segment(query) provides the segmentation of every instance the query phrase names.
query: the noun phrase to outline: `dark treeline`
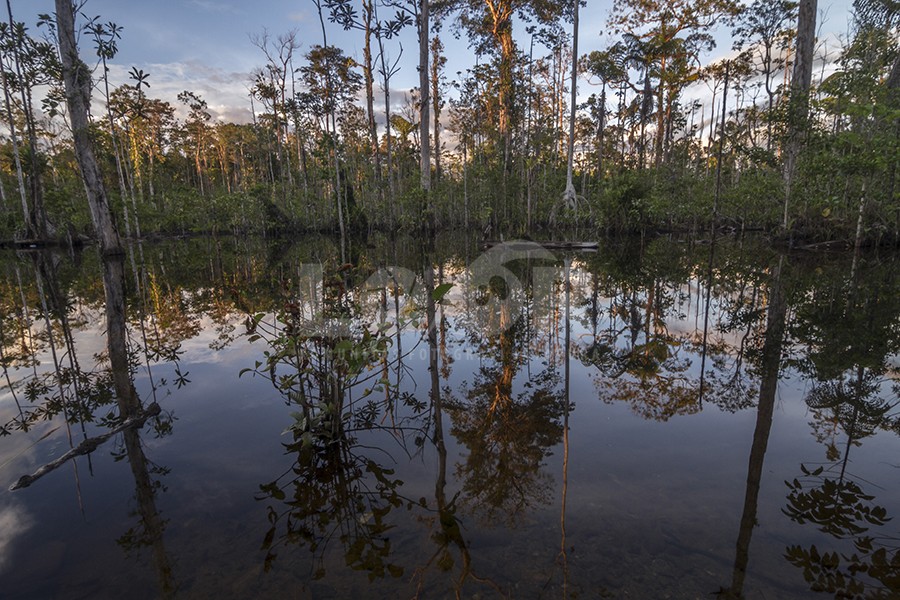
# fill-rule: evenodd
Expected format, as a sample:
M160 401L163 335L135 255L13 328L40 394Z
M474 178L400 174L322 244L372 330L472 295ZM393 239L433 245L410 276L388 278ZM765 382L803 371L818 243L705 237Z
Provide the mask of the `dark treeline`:
M262 62L249 85L253 122L245 125L214 120L204 97L186 89L175 104L152 96L153 74L132 67L128 84L114 86L106 68L128 36L110 15L88 19L89 6L79 12L80 56L93 70L92 136L121 233L132 238L156 233L399 229L477 227L493 235L530 233L542 228L581 225L609 231L696 230L713 222L740 230L751 228L854 243L892 243L900 239L900 214L896 178L900 132L898 13L893 0L856 0L844 46L824 54L815 37L818 16L816 0L739 3L732 0L616 0L605 32L613 42L604 50L577 57L578 7L572 2L539 0L314 0L322 30L305 32L302 50L298 31L250 36ZM89 212L71 141L54 16L40 15L36 29L29 29L9 11L0 26L3 139L0 166L0 239L70 239L91 234ZM456 75L447 73L443 35L462 35L476 52L477 63ZM402 106L389 92L399 69L418 69L421 83ZM348 57L329 37L343 28L364 39L363 57ZM734 46L727 58L703 65L714 46L713 31L731 31ZM418 65L403 63L399 38L407 28L416 31ZM573 71L584 102L571 108ZM581 39L600 34L582 29Z

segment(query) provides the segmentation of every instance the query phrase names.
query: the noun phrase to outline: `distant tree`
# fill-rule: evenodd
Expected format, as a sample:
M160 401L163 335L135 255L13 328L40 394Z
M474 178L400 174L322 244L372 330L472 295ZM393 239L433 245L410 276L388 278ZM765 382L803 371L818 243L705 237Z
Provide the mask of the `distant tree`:
M266 65L262 70L257 72L253 92L266 103L272 111L277 153L281 177L286 177L289 186L293 187L293 178L288 140L288 130L291 120L288 111L288 100L293 96L294 82L293 55L299 47L296 30L292 30L284 34L273 37L265 30L260 34L250 36L251 43L261 50L266 58ZM287 161L283 155L288 154Z
M187 106L190 110L186 123L186 128L192 140L194 160L201 196L205 195L204 172L203 166L206 161L205 151L209 127L208 123L211 118L207 102L194 92L185 90L178 94L178 100Z
M356 29L364 32L363 62L362 66L365 85L366 100L367 122L372 154L375 162L375 172L376 180L380 178L381 171L378 139L374 109L374 85L372 43L372 37L377 34L378 25L376 4L376 0L361 0L362 14L358 14L352 4L353 0L325 0L325 4L330 10L330 20L341 25L345 30Z
M624 66L624 56L625 48L620 41L604 51L593 51L583 59L583 70L588 76L600 79L601 85L601 94L592 104L597 124L597 176L603 178L603 151L607 112L607 87L627 81L627 72Z
M774 74L783 68L785 60L782 55L790 43L789 30L797 9L797 2L789 0L756 0L739 15L736 26L733 30L735 50L750 49L755 70L763 76L765 89L767 96L767 150L771 150L773 137L772 128L772 112L779 89L774 82Z
M57 54L51 43L31 37L24 24L14 20L10 2L6 1L8 21L0 24L0 52L3 56L0 66L3 70L2 81L10 99L18 95L19 108L24 119L24 161L20 161L28 184L28 199L23 206L27 237L45 240L55 235L55 229L48 217L44 202L43 172L47 163L38 140L38 114L34 105L34 95L37 88L56 83L60 68ZM12 116L12 108L7 115Z

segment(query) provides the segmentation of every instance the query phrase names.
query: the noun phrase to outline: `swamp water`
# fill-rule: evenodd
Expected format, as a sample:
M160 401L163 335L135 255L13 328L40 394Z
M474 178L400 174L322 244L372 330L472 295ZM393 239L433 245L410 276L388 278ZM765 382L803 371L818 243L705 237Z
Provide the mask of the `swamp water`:
M596 253L550 251L528 244L505 244L486 251L457 238L440 238L429 251L413 240L350 246L345 260L333 239L315 237L286 242L197 239L133 247L124 263L127 285L125 312L132 382L145 406L157 401L163 412L14 492L9 485L118 423L107 349L102 270L97 254L0 254L0 435L0 597L9 599L80 598L711 598L896 597L900 594L900 358L900 269L896 257L780 253L752 240L721 240L713 247L670 240L603 241Z

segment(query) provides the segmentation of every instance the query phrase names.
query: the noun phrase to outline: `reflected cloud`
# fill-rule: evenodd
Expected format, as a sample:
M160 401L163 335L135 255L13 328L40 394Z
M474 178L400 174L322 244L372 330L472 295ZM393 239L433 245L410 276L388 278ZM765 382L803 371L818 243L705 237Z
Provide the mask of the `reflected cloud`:
M21 507L14 505L0 506L0 573L2 573L7 569L12 548L16 539L26 532L33 525L33 521L30 515Z

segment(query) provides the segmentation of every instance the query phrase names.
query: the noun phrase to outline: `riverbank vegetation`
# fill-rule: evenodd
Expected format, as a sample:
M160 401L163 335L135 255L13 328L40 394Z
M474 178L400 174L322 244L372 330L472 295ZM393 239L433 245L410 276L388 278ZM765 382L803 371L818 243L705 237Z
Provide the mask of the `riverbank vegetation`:
M900 61L897 5L893 0L856 0L848 34L839 50L816 45L817 2L616 0L606 30L609 48L573 58L573 31L578 31L575 3L534 0L312 0L322 21L321 32L290 32L252 36L261 62L249 85L253 122L235 123L213 119L206 99L188 88L173 102L153 97L153 73L133 67L127 84L113 85L106 68L129 37L110 15L86 20L90 5L78 16L80 58L94 67L91 137L120 233L126 237L197 232L271 233L308 230L352 231L478 228L486 235L548 235L571 225L598 231L698 231L711 226L763 230L784 237L893 245L900 241L900 197L896 180L900 141ZM2 86L0 168L0 240L75 240L94 235L71 137L54 15L40 15L37 27L25 27L9 9L8 22L0 23L0 82ZM454 33L468 40L478 59L458 75L447 74L443 38ZM352 30L364 40L364 56L350 56L329 42L329 32ZM420 86L404 99L391 96L392 80L401 69L418 69ZM417 65L408 63L397 39L407 27L418 31ZM716 31L730 32L734 47L713 50ZM574 70L578 89L575 111L570 103Z

